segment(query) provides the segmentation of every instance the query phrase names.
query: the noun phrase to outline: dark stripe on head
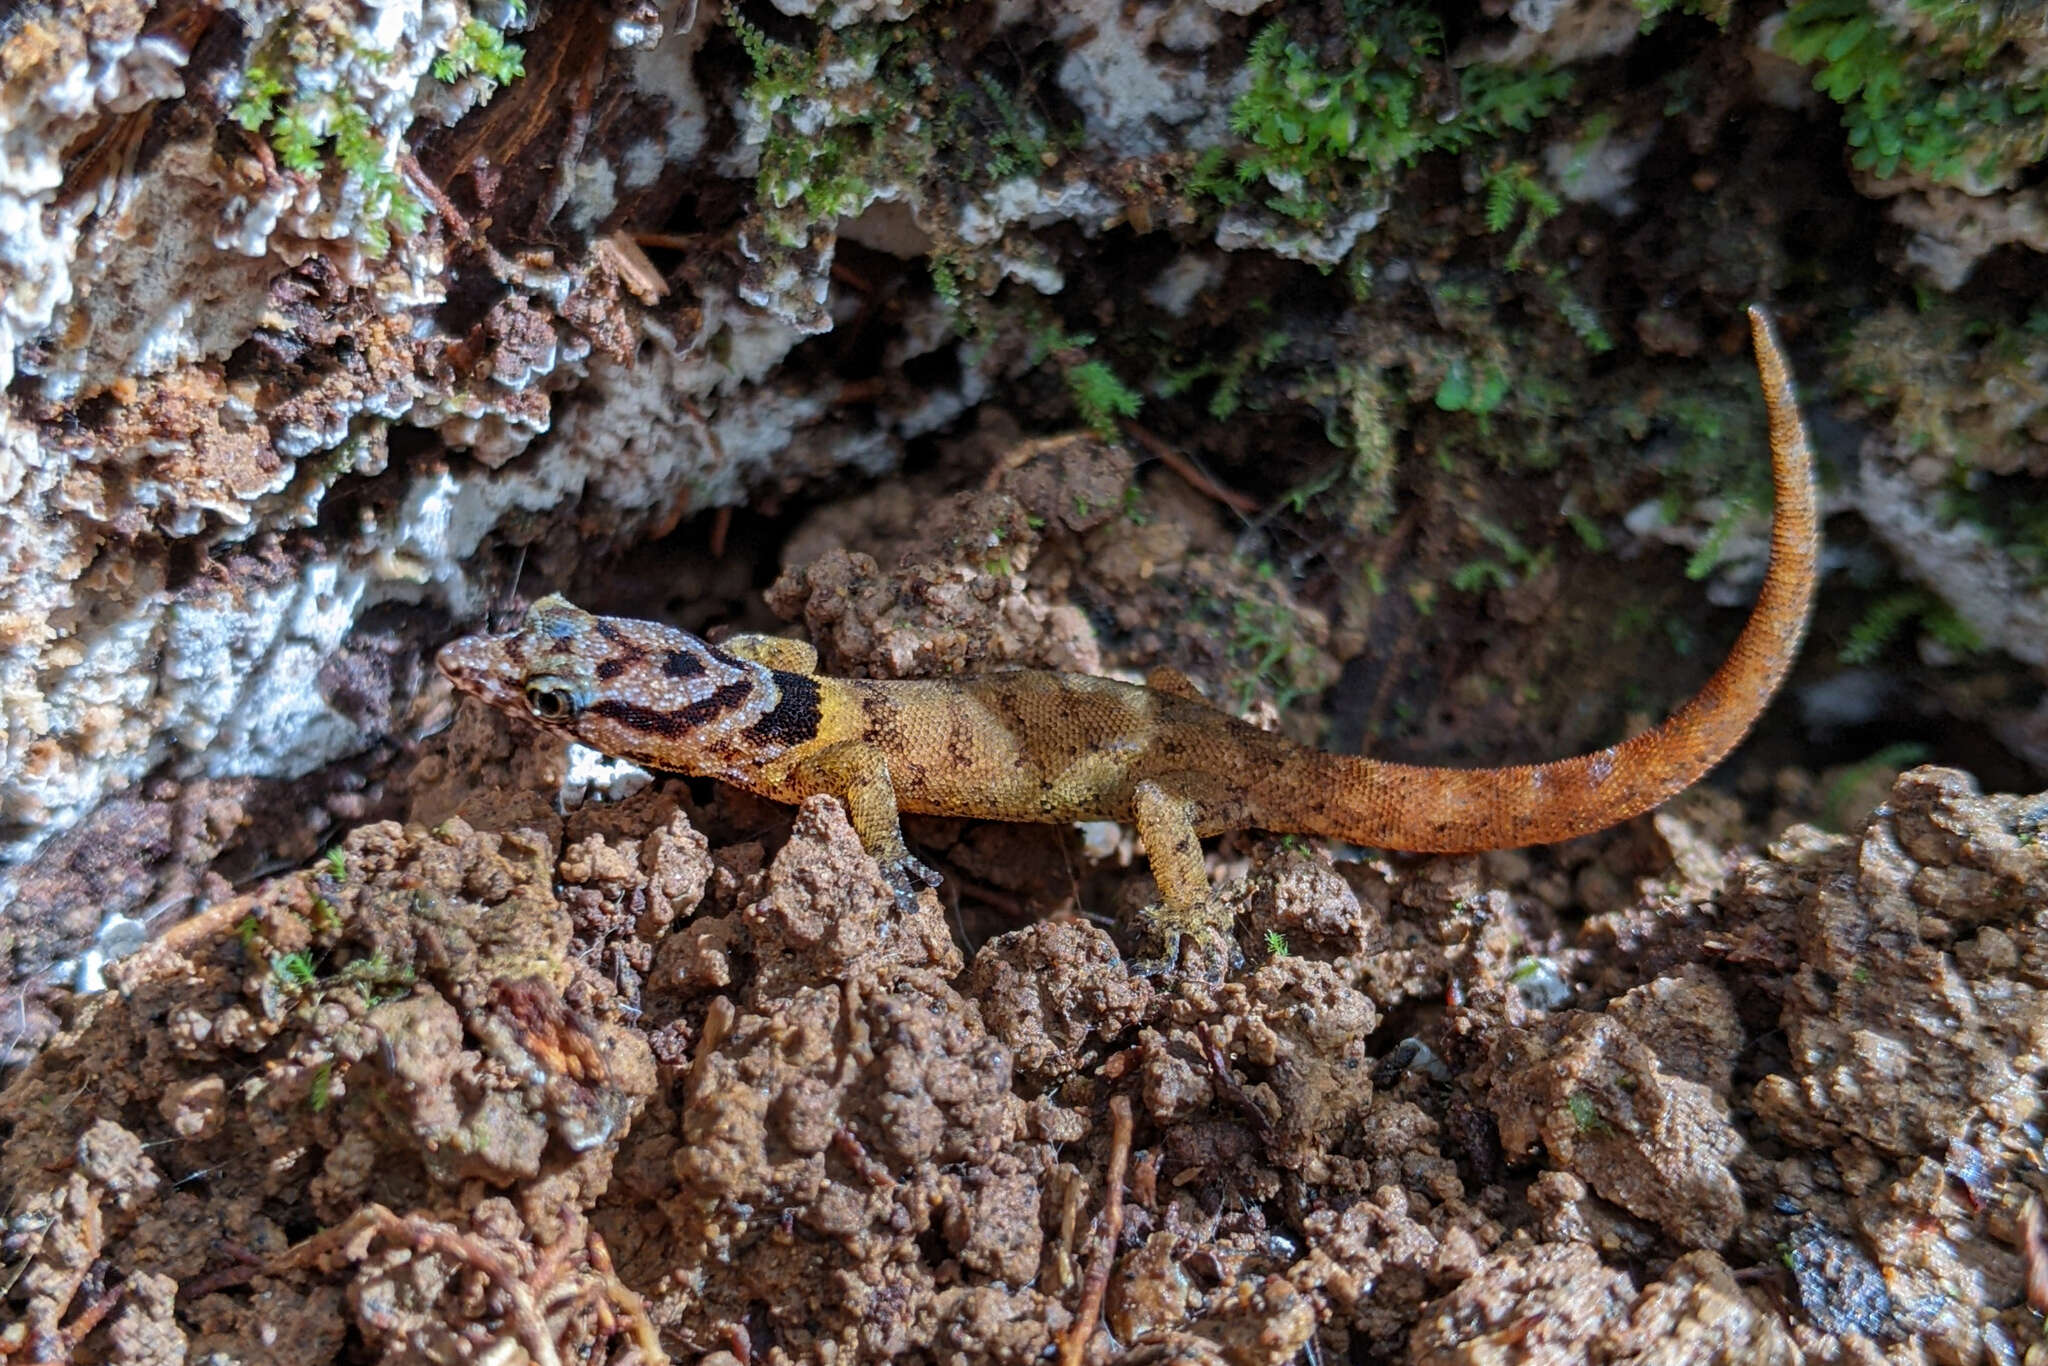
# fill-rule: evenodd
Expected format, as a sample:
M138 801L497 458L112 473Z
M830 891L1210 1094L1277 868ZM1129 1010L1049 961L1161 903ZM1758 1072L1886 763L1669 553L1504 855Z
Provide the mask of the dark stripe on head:
M679 649L670 652L663 661L662 672L670 678L685 678L702 674L705 670L705 664L695 651Z
M754 695L755 689L751 682L743 680L719 688L707 697L674 710L662 710L614 698L599 699L585 710L588 715L617 721L636 730L668 739L678 739L743 705Z
M600 637L610 643L619 643L623 638L617 628L604 618L596 618L595 631Z
M627 671L629 664L625 660L617 658L609 658L598 663L595 669L596 676L601 680L610 681Z
M793 746L817 737L821 722L820 692L816 680L808 676L777 670L772 674L779 691L778 704L743 733L749 741Z

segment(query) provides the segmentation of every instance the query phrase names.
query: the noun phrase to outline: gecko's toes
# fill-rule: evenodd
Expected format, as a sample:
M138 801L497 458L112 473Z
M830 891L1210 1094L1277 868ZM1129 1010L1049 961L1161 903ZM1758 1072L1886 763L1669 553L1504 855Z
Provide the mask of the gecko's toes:
M937 887L942 881L941 875L910 854L906 853L898 857L878 859L878 866L901 911L907 915L915 912L918 907L918 894L924 887Z
M1137 913L1132 929L1141 949L1157 948L1157 954L1141 952L1128 959L1131 974L1149 977L1161 976L1216 984L1226 980L1231 971L1244 966L1244 958L1234 936L1229 932L1230 918L1213 897L1192 911L1175 914L1158 902Z

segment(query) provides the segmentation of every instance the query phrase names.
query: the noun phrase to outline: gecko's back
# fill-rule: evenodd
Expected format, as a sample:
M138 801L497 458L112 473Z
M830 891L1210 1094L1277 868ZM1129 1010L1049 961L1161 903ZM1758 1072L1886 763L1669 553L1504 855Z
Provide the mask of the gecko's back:
M1239 788L1244 800L1222 804L1204 824L1205 832L1266 823L1257 818L1280 813L1256 807L1253 791L1312 752L1234 718L1200 699L1102 677L1031 670L1018 670L942 680L829 680L826 687L842 689L862 722L860 739L888 756L900 810L924 814L1036 821L1131 820L1135 786L1144 781L1187 779L1222 793L1226 786Z

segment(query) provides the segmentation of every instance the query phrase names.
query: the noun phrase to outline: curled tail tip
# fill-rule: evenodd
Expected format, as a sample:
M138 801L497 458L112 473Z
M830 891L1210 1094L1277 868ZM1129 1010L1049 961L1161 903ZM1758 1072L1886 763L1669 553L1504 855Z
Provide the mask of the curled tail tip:
M1773 314L1761 303L1751 303L1746 310L1758 366L1764 377L1767 388L1774 389L1789 381L1789 370L1784 359L1782 345Z

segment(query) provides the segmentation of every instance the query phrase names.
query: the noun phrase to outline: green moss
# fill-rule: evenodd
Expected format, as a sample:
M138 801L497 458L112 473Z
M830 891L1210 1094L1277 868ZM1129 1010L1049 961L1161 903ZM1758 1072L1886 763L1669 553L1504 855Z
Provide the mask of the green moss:
M1510 381L1506 367L1491 359L1480 360L1457 355L1451 361L1434 394L1434 402L1439 409L1452 412L1468 412L1484 418L1500 409L1509 395Z
M1791 6L1774 43L1780 53L1815 68L1813 86L1839 104L1855 167L1885 178L1906 171L1964 187L2006 183L2048 154L2048 71L2027 69L2025 56L2008 39L2019 18L2003 21L1977 7L1915 0L1915 15L1935 29L1936 41L1899 30L1867 0L1801 0Z
M1100 360L1089 360L1073 366L1066 371L1066 381L1078 415L1098 436L1112 440L1118 435L1118 418L1134 417L1143 405L1141 396L1122 382L1113 369Z
M1419 7L1349 0L1343 6L1345 39L1334 60L1325 59L1334 44L1297 40L1285 20L1276 20L1259 33L1246 53L1246 89L1232 106L1230 126L1244 146L1206 152L1190 174L1189 187L1227 204L1241 203L1263 182L1265 208L1314 228L1431 152L1462 150L1509 129L1526 131L1570 91L1570 76L1542 67L1508 68L1479 63L1452 74L1441 62L1443 35L1440 21ZM1458 91L1452 99L1446 84L1454 79Z
M1983 647L1977 632L1932 594L1922 589L1906 589L1877 598L1865 611L1839 650L1839 659L1848 666L1874 663L1914 624L1938 644L1955 654L1972 654Z
M2048 422L2041 415L2048 406L2048 306L2039 306L2018 324L1936 296L1916 311L1896 306L1863 320L1852 332L1837 375L1846 392L1872 406L1888 410L1892 441L1906 451L1935 456L1959 469L2005 466L2013 451L2048 437Z
M1173 397L1207 381L1215 381L1205 408L1210 417L1218 421L1226 421L1237 413L1242 403L1243 383L1250 374L1268 369L1282 357L1290 341L1285 331L1275 329L1245 339L1226 356L1207 358L1182 368L1169 368L1155 385L1161 397Z
M507 84L523 75L523 47L506 41L502 31L472 17L462 25L450 47L435 59L431 67L433 77L444 82L451 82L476 74L497 85ZM514 18L523 17L524 5L514 5Z
M1482 184L1485 201L1485 222L1489 232L1502 233L1520 217L1523 225L1507 253L1506 268L1512 272L1521 269L1543 225L1560 213L1561 204L1556 194L1540 181L1529 163L1519 162L1485 173Z
M1725 30L1731 20L1734 0L1634 0L1635 6L1642 15L1641 30L1648 33L1667 15L1678 12L1707 18Z
M311 954L301 951L274 957L271 964L273 973L278 979L296 986L309 986L317 980L317 974Z
M744 97L766 132L756 184L757 208L771 241L787 249L806 247L818 225L863 211L881 186L914 183L927 174L936 153L926 94L935 81L934 68L918 31L909 25L856 25L834 32L820 32L809 46L779 42L735 13L726 17L754 68Z
M265 135L283 169L308 177L337 172L336 199L355 198L359 244L373 257L388 253L393 229L411 236L425 225L425 205L406 188L396 168L401 149L395 140L377 127L355 92L334 79L351 65L383 67L395 54L359 47L336 19L313 17L314 11L295 11L276 25L252 47L230 115L244 128ZM472 17L458 29L450 47L431 62L432 74L445 81L478 74L499 85L522 74L522 50L495 28ZM515 19L523 16L523 6L515 3L508 10Z
M1461 592L1482 592L1492 588L1511 588L1522 576L1541 570L1549 564L1555 553L1549 546L1533 554L1512 531L1474 512L1466 512L1465 521L1495 554L1471 560L1454 569L1449 578L1450 587Z
M1235 673L1225 684L1239 710L1247 709L1257 697L1265 696L1284 714L1300 698L1317 693L1334 681L1325 656L1305 639L1294 609L1279 595L1277 570L1271 562L1260 562L1254 570L1247 591L1228 605L1228 654Z

